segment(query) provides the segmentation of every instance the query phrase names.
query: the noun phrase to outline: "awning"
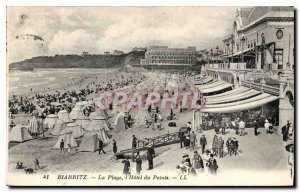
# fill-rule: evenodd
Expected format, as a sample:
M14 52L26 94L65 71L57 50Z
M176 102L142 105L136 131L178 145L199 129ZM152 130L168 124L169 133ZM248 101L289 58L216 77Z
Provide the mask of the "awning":
M241 104L237 102L231 103L231 105L224 107L220 107L208 108L206 107L201 110L201 112L214 113L231 113L243 111L255 108L261 106L265 105L265 104L269 103L278 99L278 97L269 95L271 96L265 97L267 98L257 100L253 102L249 102Z
M227 88L231 87L233 86L229 83L224 83L218 86L213 87L205 89L200 89L200 92L205 93L203 94L211 93L223 90Z
M250 90L250 88L244 87L243 86L238 88L237 88L230 91L224 92L226 93L216 94L218 95L205 96L206 99L212 99L221 97L229 95L232 95L244 92Z
M215 82L203 85L197 85L196 87L200 90L210 88L221 85L226 83L228 82L222 81L217 81Z
M206 103L209 104L214 104L223 103L234 102L240 100L249 98L257 95L261 93L260 91L254 90L253 89L234 95L230 95L221 97L217 99L210 100L206 99Z
M200 80L196 80L194 81L194 85L201 85L213 82L214 79L212 78L205 78L207 79Z
M263 94L260 94L254 97L248 99L235 102L233 102L237 105L246 104L244 103L254 102L258 100L260 100L266 98L270 96L270 94L265 93L261 93ZM205 107L208 108L224 107L230 106L233 104L231 103L226 103L222 104L206 104Z

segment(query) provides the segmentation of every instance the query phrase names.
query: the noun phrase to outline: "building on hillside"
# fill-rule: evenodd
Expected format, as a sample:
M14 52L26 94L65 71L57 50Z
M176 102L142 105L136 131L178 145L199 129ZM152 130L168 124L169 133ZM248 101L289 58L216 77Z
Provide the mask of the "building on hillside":
M89 52L82 52L82 56L86 56L90 55Z
M114 50L113 55L120 55L124 54L124 51Z
M105 55L111 55L109 51L105 51L104 54Z
M147 48L139 47L135 47L131 50L134 51L138 51L136 52L144 51L145 53L146 49Z
M191 65L195 64L197 60L196 55L196 47L180 48L170 48L167 46L150 46L145 54L145 59L141 59L141 65Z

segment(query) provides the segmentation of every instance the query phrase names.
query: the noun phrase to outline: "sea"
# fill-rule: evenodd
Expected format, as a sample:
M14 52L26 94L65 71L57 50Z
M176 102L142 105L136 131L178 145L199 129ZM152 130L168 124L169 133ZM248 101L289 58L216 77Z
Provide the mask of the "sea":
M10 70L7 75L8 81L8 89L9 95L20 95L33 93L37 93L45 91L54 90L64 87L76 84L81 79L87 76L92 75L98 75L112 73L117 69L89 68L36 68L32 71Z

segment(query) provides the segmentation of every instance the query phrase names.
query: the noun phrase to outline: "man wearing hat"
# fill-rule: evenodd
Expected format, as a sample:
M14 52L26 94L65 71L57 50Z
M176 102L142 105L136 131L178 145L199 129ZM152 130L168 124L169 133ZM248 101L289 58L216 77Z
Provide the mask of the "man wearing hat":
M200 143L202 150L202 154L204 154L205 148L206 144L207 146L207 141L205 136L204 133L200 139Z
M155 157L155 152L153 147L150 143L148 146L147 153L148 165L148 169L146 170L150 170L153 169L153 160Z

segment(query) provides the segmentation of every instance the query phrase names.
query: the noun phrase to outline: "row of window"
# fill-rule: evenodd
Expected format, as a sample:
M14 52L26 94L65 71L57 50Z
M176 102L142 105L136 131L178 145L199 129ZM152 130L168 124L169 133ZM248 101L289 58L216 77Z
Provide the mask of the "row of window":
M160 55L164 54L167 55L172 54L170 55L179 54L196 54L196 52L194 51L184 52L178 51L180 52L176 51L172 51L168 52L162 51L164 52L160 51L155 51L151 52L148 52L148 54L156 55Z
M151 56L151 59L172 59L179 60L177 59L191 60L196 59L196 57L182 57L178 56L180 57L176 56L178 57L168 56Z
M194 61L179 60L174 61L162 60L150 60L150 63L153 64L159 63L164 64L192 64L196 62Z

